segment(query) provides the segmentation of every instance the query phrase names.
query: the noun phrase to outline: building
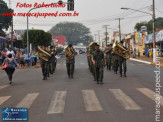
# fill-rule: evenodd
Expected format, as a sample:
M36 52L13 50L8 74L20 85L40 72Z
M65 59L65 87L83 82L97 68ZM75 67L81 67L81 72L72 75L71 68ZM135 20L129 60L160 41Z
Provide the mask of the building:
M53 45L60 47L64 47L67 43L65 36L52 36L52 41Z

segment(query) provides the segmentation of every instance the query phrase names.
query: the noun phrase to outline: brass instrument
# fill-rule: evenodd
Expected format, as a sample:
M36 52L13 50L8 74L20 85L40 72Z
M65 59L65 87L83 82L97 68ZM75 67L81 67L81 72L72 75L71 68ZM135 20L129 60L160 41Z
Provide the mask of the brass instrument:
M112 49L113 47L113 53L114 53L126 59L130 58L130 54L131 55L129 51L128 51L123 47L116 42L118 41L114 42ZM125 52L125 53L122 52L126 51Z
M51 56L52 55L42 49L39 45L37 48L36 55L40 58L45 61L49 61L49 60Z
M65 56L67 56L71 59L73 59L75 55L74 55L68 47L68 44L65 48Z

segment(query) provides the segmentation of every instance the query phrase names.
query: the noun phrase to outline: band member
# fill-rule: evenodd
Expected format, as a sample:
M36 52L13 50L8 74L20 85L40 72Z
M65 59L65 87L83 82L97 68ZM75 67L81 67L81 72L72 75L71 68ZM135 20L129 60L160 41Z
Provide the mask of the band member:
M113 67L115 74L117 74L118 68L118 55L112 52L112 61Z
M48 72L48 64L47 66L48 62L40 58L42 71L43 76L43 80L47 80ZM46 47L44 46L41 48L45 51L46 51Z
M93 63L95 67L95 76L97 83L98 85L100 81L101 84L103 84L103 68L105 65L104 53L99 49L99 45L96 45L95 48L95 50L92 55L92 59L91 57Z
M74 71L75 57L75 51L73 47L72 48L72 44L69 44L67 48L66 47L66 52L65 53L66 59L67 73L69 78L73 78Z
M126 74L127 69L126 60L124 57L120 56L118 58L120 70L120 77L122 77L122 66L123 64L124 76L125 77L127 77ZM121 52L124 53L124 54L128 52L127 48L123 46L123 41L121 41L120 44L122 47L126 49L126 51Z
M50 69L51 57L50 57L49 61L46 62L47 68L47 77L50 77ZM46 47L45 45L45 51L50 54L51 54L50 50L47 45Z
M50 63L50 74L53 74L55 70L56 64L56 60L57 60L55 56L56 56L56 52L54 47L52 46L50 47L51 59L49 63Z
M108 45L107 44L107 49L105 50L106 60L107 69L111 70L111 66L112 54L111 55L112 49L112 44Z

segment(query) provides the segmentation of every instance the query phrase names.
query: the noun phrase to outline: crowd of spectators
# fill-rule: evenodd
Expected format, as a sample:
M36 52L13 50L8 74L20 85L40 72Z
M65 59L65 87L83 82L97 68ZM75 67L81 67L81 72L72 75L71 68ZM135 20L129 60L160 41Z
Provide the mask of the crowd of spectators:
M1 53L2 55L2 63L4 61L6 57L10 54L12 54L12 58L16 60L16 61L20 66L20 68L24 68L25 66L29 67L30 66L35 66L37 62L38 57L35 55L35 51L31 51L30 53L21 51L19 50L13 50L10 48L8 49L3 49Z

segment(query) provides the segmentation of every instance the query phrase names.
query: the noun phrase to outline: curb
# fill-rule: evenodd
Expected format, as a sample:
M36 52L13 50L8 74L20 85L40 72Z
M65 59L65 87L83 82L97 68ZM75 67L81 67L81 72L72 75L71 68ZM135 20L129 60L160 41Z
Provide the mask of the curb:
M128 59L134 61L135 61L143 63L152 65L156 65L156 63L145 61L132 58ZM160 64L160 67L163 67L163 64Z
M139 62L147 64L153 64L151 62L140 60L132 58L130 58L130 60Z

